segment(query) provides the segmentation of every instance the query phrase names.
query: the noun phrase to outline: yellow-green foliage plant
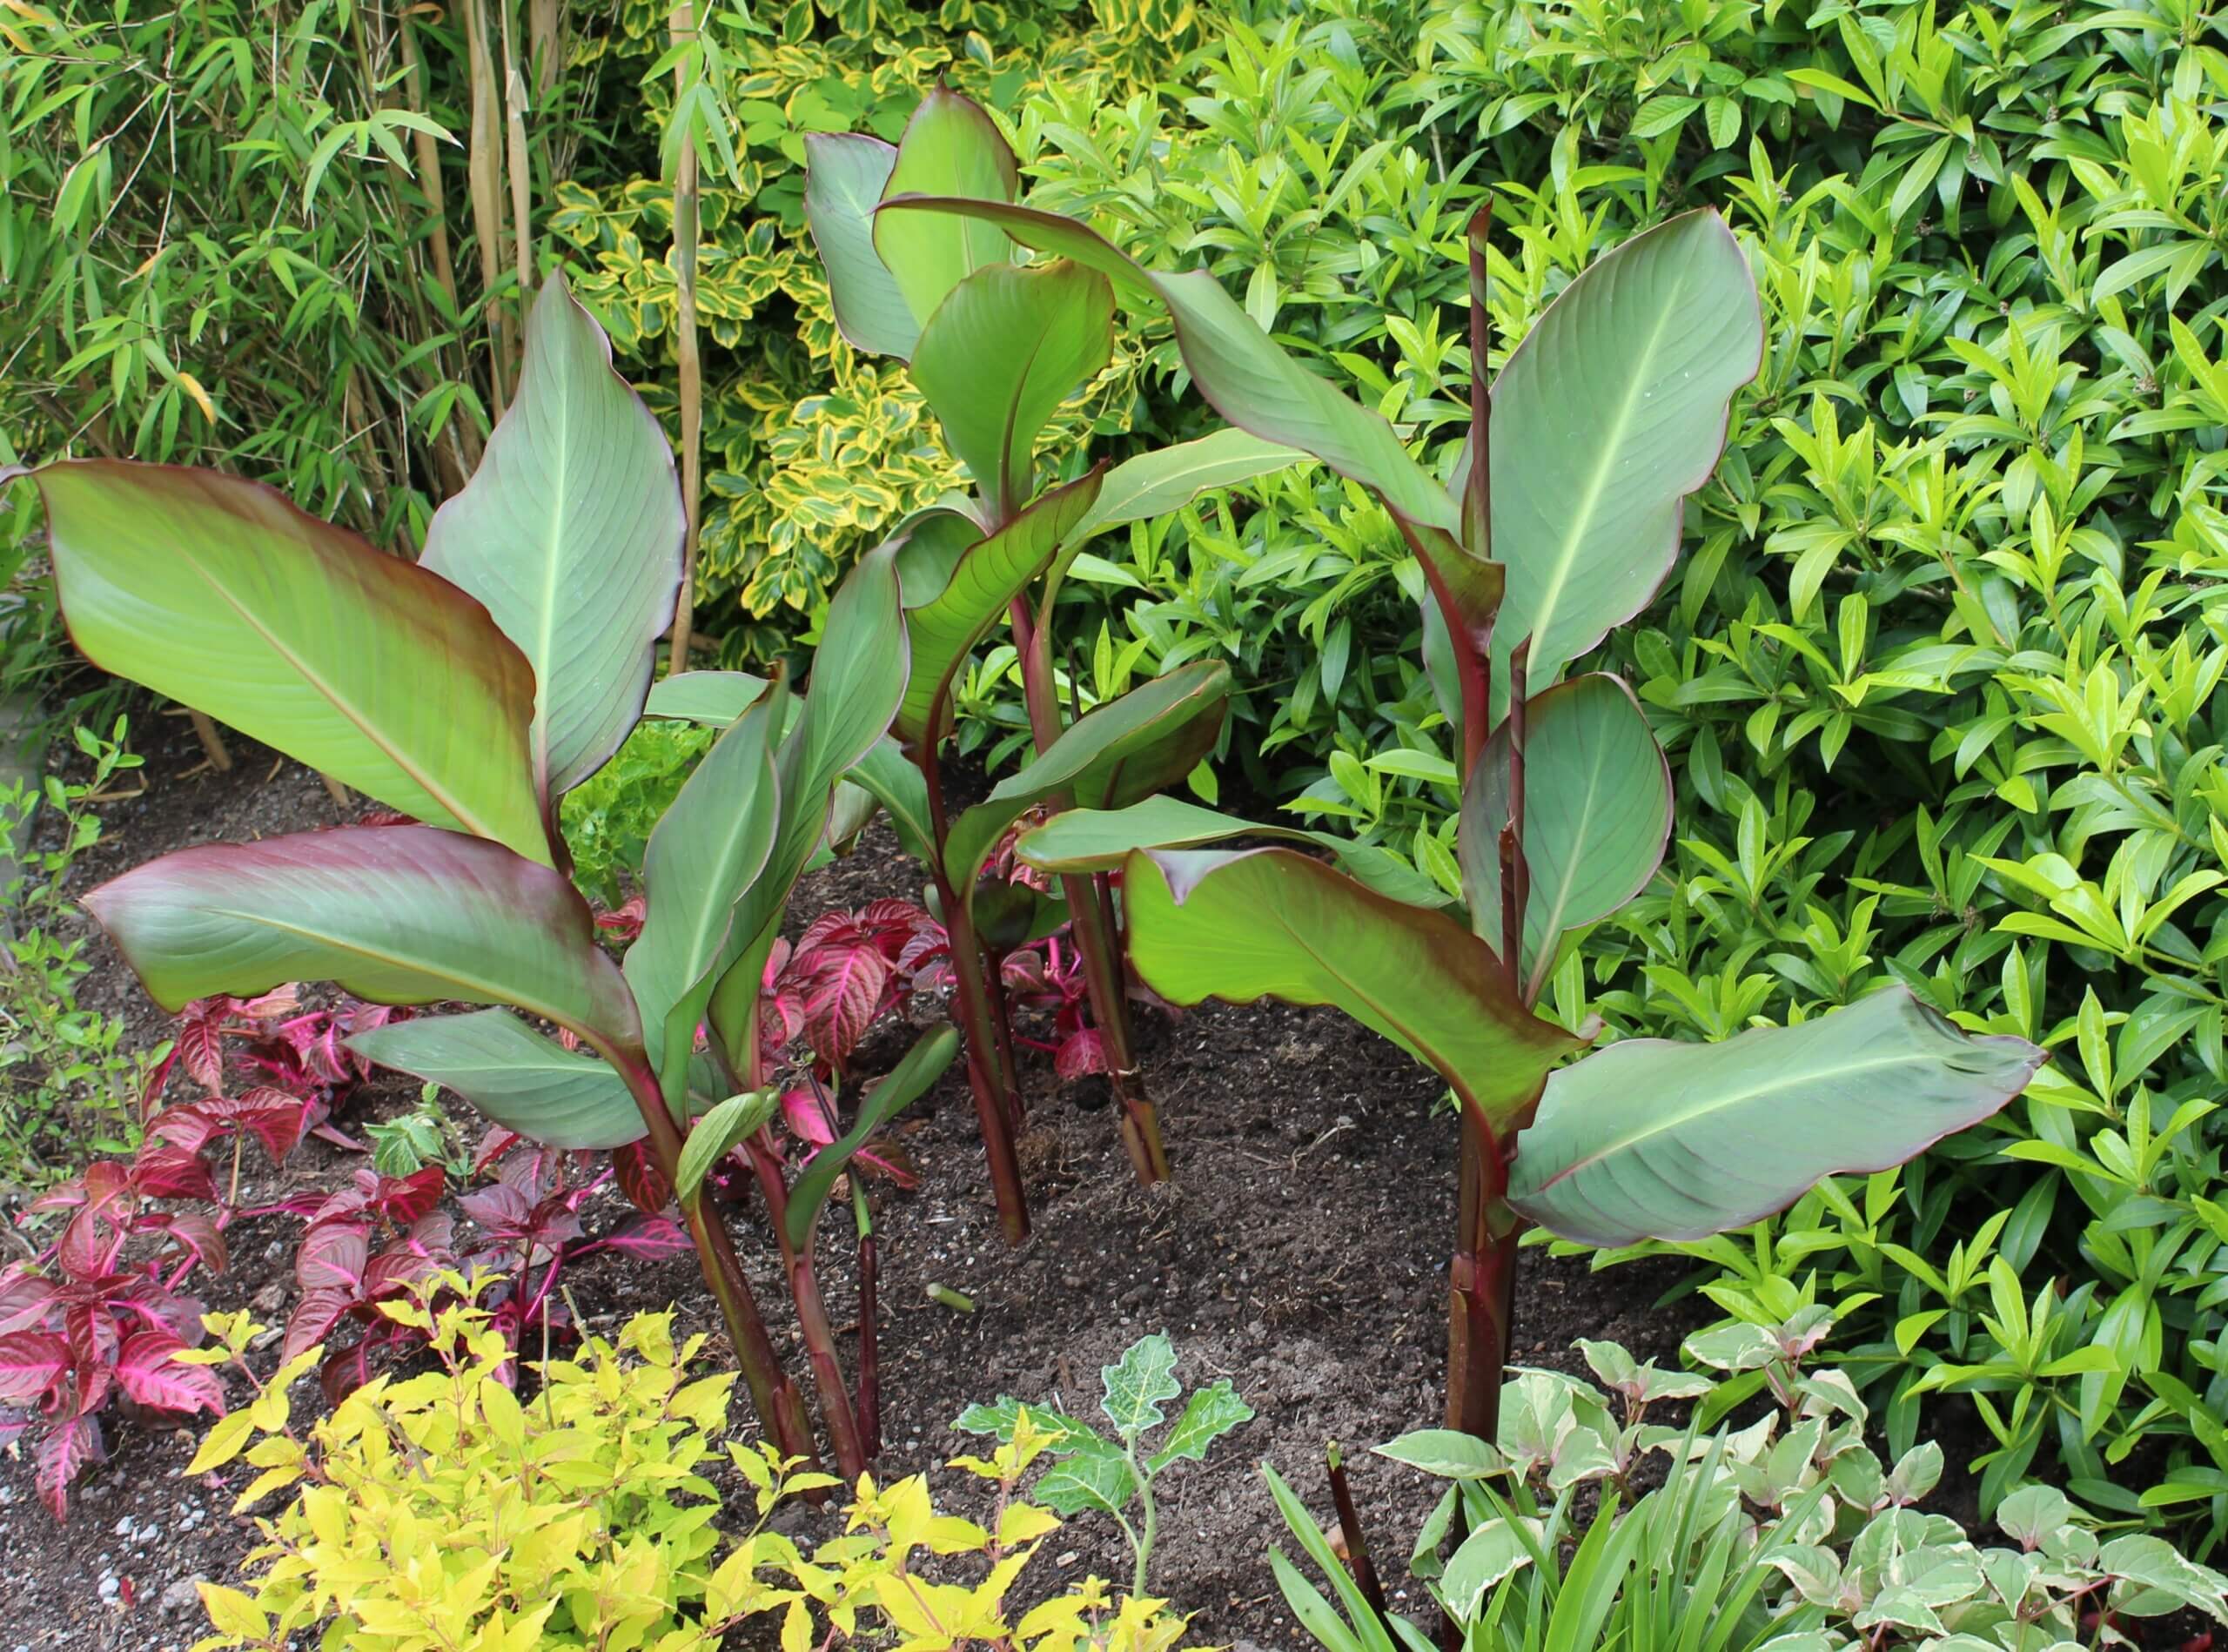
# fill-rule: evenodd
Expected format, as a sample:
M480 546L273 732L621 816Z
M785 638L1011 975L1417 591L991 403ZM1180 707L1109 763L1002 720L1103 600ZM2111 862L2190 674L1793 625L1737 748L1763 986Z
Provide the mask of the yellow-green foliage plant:
M768 1445L725 1440L733 1374L688 1377L704 1338L676 1342L671 1313L636 1314L613 1340L590 1336L574 1359L544 1362L540 1388L519 1398L500 1377L510 1352L473 1300L480 1284L447 1276L429 1284L462 1295L436 1313L420 1300L384 1304L381 1310L427 1333L437 1369L370 1383L305 1430L292 1418L286 1391L320 1356L312 1350L258 1380L245 1357L262 1329L244 1313L209 1317L210 1346L186 1357L235 1369L258 1393L211 1428L187 1472L197 1476L241 1463L259 1471L238 1496L240 1511L283 1489L293 1494L278 1515L258 1521L266 1543L249 1556L250 1586L199 1585L213 1630L193 1652L313 1645L335 1652L535 1652L589 1647L602 1652L710 1652L747 1619L777 1620L783 1652L856 1643L919 1652L975 1646L1030 1652L1161 1652L1180 1642L1185 1622L1155 1600L1118 1596L1093 1577L1015 1617L1007 1600L1057 1517L1012 1494L1029 1466L1056 1438L1026 1422L993 1458L955 1461L997 1487L990 1526L936 1513L924 1475L880 1487L862 1475L837 1535L807 1554L768 1522L780 1505L839 1485ZM725 1461L752 1488L755 1522L722 1556L714 1472ZM970 1582L941 1557L981 1557Z

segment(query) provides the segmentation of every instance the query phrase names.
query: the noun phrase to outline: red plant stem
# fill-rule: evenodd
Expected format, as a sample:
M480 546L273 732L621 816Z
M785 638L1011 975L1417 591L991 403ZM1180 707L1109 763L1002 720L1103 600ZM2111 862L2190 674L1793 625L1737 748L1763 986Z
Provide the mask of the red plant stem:
M1366 1536L1350 1489L1340 1449L1336 1440L1326 1444L1326 1473L1350 1568L1356 1584L1372 1609L1384 1620L1388 1613L1388 1604L1368 1550Z
M943 912L954 978L956 1017L964 1037L966 1064L1003 1229L1009 1245L1018 1246L1029 1237L1029 1213L1010 1118L1019 1112L1018 1102L1008 1098L1013 1085L999 1083L996 1018L990 1005L997 984L984 980L983 951L967 906L945 874L941 851L949 834L939 769L932 746L915 755L924 778L936 858L930 869Z
M1509 817L1500 831L1498 846L1500 862L1503 931L1502 964L1512 993L1530 1001L1524 990L1521 949L1530 883L1523 843L1526 812L1526 752L1529 638L1520 641L1511 656L1507 728L1508 737L1507 776Z
M995 1020L1001 1082L1008 1105L1009 1130L1019 1133L1025 1126L1023 1099L1017 1079L1019 1071L1016 1039L1012 1026L1009 995L1004 987L1003 966L1006 954L991 949L987 955L987 974L995 989L989 996Z
M867 1469L867 1456L849 1392L842 1376L834 1334L817 1283L810 1234L802 1246L792 1245L786 1226L788 1195L782 1156L763 1128L746 1145L780 1249L839 1473L847 1482L855 1482Z
M1100 1036L1111 1086L1121 1107L1123 1142L1140 1185L1151 1185L1167 1178L1168 1165L1155 1107L1143 1084L1131 1052L1125 964L1115 937L1110 902L1103 905L1104 880L1087 875L1063 875L1060 883L1084 975L1092 1017ZM1031 619L1018 597L1012 603L1011 617L1023 662L1023 686L1035 747L1041 756L1061 734L1061 713L1050 654L1052 592ZM1069 806L1065 797L1050 800L1055 809Z
M877 1243L868 1218L862 1212L862 1220L868 1223L860 1232L858 1255L858 1309L859 1361L857 1420L862 1444L869 1459L879 1455L882 1447L879 1394L878 1336L878 1266Z
M1488 678L1485 659L1451 592L1408 523L1396 514L1393 518L1415 555L1449 632L1457 667L1463 720L1463 773L1466 782L1481 755L1489 731Z
M728 1233L701 1185L680 1203L704 1279L719 1306L761 1423L783 1454L816 1464L816 1446L800 1391L782 1367L755 1303ZM597 1049L624 1079L644 1121L661 1170L669 1181L676 1182L682 1138L645 1052L639 1044L596 1044Z

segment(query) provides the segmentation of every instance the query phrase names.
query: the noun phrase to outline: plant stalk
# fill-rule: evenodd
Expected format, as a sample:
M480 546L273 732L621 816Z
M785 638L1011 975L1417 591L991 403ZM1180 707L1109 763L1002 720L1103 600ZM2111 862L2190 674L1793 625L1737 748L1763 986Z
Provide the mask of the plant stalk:
M500 141L496 131L498 94L487 37L485 0L463 0L471 91L467 176L474 235L478 245L482 285L481 301L491 346L490 380L493 417L499 421L507 404L513 342L508 309L493 303L491 295L500 277L505 259L500 193L498 183Z
M839 1473L848 1483L855 1483L867 1469L867 1455L850 1394L842 1375L834 1333L817 1282L809 1235L802 1246L791 1244L786 1228L788 1194L781 1156L771 1142L769 1130L761 1130L746 1145L780 1248Z
M882 1447L879 1392L878 1333L878 1252L870 1206L858 1177L850 1178L855 1222L858 1238L858 1379L856 1414L862 1445L869 1461L879 1456Z
M1019 1115L1011 1085L1000 1085L997 1017L991 1008L991 995L1001 990L998 982L984 980L984 954L963 894L954 890L943 865L943 847L950 836L938 763L930 735L915 756L924 779L936 857L930 870L943 913L955 984L955 1014L964 1038L966 1064L1003 1229L1009 1245L1018 1246L1029 1236L1029 1216L1010 1118Z
M761 1423L782 1453L816 1465L817 1449L799 1389L781 1365L727 1229L710 1204L705 1186L700 1185L680 1202L706 1284L718 1304ZM654 1153L669 1182L676 1181L682 1138L644 1051L638 1045L595 1043L596 1049L623 1078L646 1125Z
M1335 1440L1326 1442L1326 1474L1346 1549L1347 1561L1358 1588L1380 1619L1386 1618L1390 1608L1370 1555L1364 1531L1350 1488L1340 1447Z

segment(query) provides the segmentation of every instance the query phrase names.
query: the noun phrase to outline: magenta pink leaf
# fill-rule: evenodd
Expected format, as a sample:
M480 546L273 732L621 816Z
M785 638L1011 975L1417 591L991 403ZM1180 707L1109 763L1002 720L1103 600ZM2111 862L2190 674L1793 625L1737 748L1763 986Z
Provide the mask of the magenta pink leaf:
M358 1219L333 1219L315 1224L304 1237L297 1257L296 1279L306 1293L329 1289L343 1291L352 1297L361 1287L369 1255L369 1238L365 1226Z
M636 1212L625 1219L594 1243L596 1248L614 1248L641 1260L654 1260L686 1253L692 1246L686 1232L669 1218Z
M116 1377L126 1393L139 1404L159 1410L190 1414L203 1408L220 1416L225 1409L221 1385L210 1367L177 1364L174 1357L185 1345L164 1332L147 1331L136 1333L124 1341L116 1367Z
M1062 1042L1055 1057L1056 1073L1064 1080L1070 1080L1089 1074L1107 1072L1109 1069L1100 1033L1096 1029L1085 1029L1071 1035Z
M830 1145L837 1138L818 1097L809 1089L793 1089L782 1095L782 1106L787 1125L792 1134L815 1147Z
M151 1149L144 1147L132 1166L132 1177L138 1191L145 1197L156 1199L215 1200L217 1188L209 1165L196 1152L181 1145L167 1145Z
M37 1490L58 1522L67 1521L68 1487L85 1467L106 1458L100 1427L93 1416L80 1414L60 1420L46 1434L35 1451Z
M181 1246L192 1253L197 1261L213 1273L222 1273L227 1266L228 1253L225 1239L211 1217L201 1212L157 1212L143 1219L144 1225L151 1230L164 1232Z
M283 1358L291 1359L323 1341L357 1299L355 1288L327 1286L305 1290L297 1302L288 1321L283 1347Z
M641 1212L654 1216L663 1211L673 1197L674 1188L644 1139L611 1151L611 1160L620 1188Z
M61 1337L44 1331L25 1330L0 1336L0 1404L32 1405L41 1403L72 1364L70 1349Z

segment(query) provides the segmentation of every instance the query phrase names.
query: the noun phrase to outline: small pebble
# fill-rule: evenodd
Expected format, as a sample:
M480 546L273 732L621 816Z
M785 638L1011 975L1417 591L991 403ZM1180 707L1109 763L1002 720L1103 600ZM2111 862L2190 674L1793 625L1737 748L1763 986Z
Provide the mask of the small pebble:
M160 1610L165 1614L188 1610L197 1608L200 1599L197 1584L206 1580L198 1575L175 1581L166 1588L160 1598Z

